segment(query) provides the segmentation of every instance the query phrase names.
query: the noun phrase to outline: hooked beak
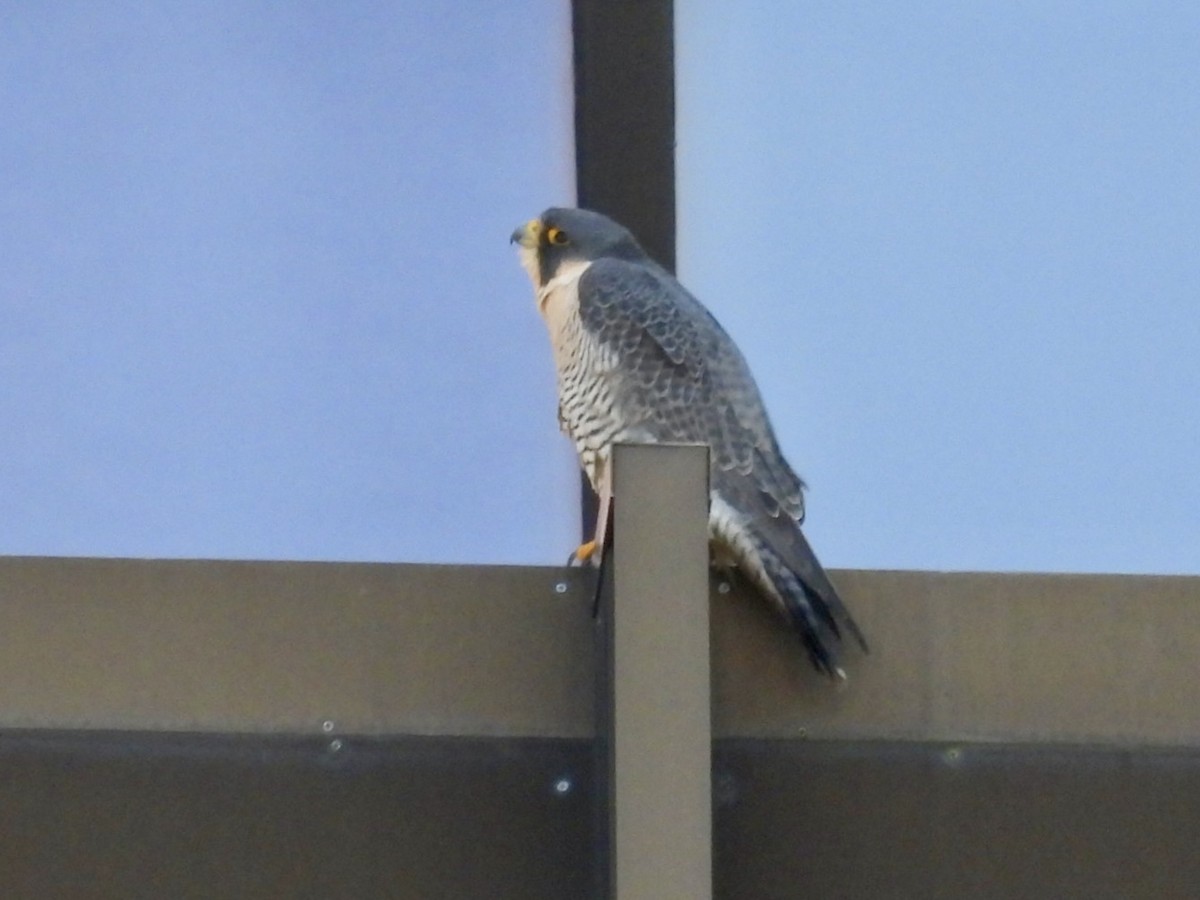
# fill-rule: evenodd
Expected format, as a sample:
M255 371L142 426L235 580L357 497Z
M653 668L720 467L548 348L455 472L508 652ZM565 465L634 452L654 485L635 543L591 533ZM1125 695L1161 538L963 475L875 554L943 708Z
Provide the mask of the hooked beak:
M528 249L534 248L537 244L542 225L540 219L533 219L528 222L520 226L513 231L510 237L510 243L517 243L522 247Z

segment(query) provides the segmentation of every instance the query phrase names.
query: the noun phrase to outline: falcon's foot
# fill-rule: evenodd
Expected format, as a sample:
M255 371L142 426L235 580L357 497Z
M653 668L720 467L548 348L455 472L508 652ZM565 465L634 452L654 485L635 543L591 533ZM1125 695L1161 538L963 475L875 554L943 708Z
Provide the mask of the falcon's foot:
M581 566L590 562L594 565L598 565L600 561L600 556L597 552L599 546L596 540L592 540L582 544L574 551L570 555L568 559L568 566L576 565Z

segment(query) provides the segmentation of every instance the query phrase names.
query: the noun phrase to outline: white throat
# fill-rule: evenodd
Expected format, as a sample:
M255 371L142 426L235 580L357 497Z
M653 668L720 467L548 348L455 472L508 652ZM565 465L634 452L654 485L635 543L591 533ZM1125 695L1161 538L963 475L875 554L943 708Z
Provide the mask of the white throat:
M518 254L520 262L534 286L536 292L539 288L539 275L538 256L536 247L528 247L523 245L518 245Z

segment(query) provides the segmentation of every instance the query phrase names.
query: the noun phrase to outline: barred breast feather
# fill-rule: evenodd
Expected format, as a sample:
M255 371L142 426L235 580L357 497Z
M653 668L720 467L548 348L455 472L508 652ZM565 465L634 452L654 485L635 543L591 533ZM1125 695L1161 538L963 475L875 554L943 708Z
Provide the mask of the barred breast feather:
M573 441L588 479L597 492L601 491L601 478L606 475L612 444L648 438L637 429L629 427L629 421L615 403L614 388L620 381L620 355L585 327L580 317L579 298L580 282L592 262L564 267L549 281L538 290L539 309L550 333L557 373L560 427Z

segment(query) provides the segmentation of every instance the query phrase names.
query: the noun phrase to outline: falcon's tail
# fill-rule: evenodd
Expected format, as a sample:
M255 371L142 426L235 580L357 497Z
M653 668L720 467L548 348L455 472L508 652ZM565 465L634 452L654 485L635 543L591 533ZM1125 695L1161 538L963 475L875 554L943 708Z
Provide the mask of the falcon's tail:
M763 572L777 596L790 623L799 635L815 668L831 677L846 678L845 673L838 663L839 649L845 632L852 636L865 653L869 649L864 636L854 621L802 533L798 527L793 529L786 546L779 549L771 545L763 545L760 550Z

